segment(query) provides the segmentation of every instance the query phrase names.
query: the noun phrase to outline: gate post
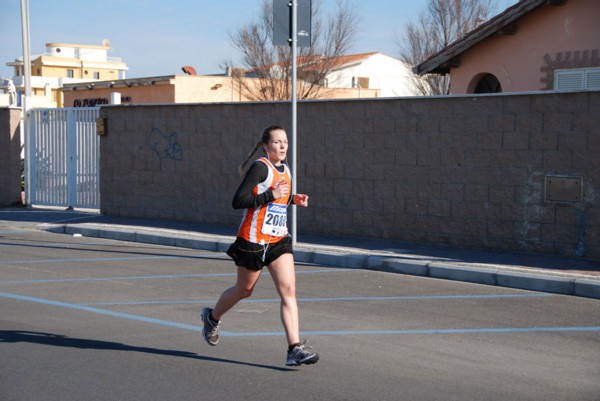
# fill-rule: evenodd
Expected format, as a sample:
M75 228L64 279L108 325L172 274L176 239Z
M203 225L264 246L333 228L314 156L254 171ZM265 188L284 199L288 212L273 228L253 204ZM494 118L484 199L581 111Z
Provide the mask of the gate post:
M37 179L36 174L37 170L36 153L36 133L38 122L36 113L28 112L23 114L23 119L27 119L24 126L29 128L24 131L25 159L24 169L25 179L25 187L26 199L25 203L29 206L33 205L37 201L36 196L36 183Z
M71 209L77 206L77 158L78 154L77 149L77 128L76 109L67 109L67 153L68 157L67 164L67 206Z

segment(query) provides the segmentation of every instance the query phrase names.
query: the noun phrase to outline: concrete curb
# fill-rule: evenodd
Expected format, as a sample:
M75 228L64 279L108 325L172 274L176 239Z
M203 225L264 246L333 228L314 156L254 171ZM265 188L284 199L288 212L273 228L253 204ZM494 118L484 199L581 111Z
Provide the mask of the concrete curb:
M348 248L331 248L313 247L303 244L296 244L294 251L296 262L311 263L355 269L365 269L457 281L558 294L600 299L600 281L585 277L577 278L538 273L504 270L500 267L483 267L467 266L463 264L442 263L424 259L412 259L397 255L359 252L355 252ZM83 236L178 247L216 252L225 252L234 240L233 236L216 235L141 227L108 226L90 223L81 224L39 224L38 229L50 232L70 235L79 234Z

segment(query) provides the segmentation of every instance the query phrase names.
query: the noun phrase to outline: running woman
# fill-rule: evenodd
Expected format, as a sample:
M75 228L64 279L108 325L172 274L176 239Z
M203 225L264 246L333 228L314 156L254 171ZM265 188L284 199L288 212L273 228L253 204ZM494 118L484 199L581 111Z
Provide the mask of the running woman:
M205 308L199 313L204 324L203 336L207 343L213 346L218 345L221 317L241 300L251 296L264 266L268 268L280 298L280 314L288 344L286 366L294 366L317 363L319 355L311 350L305 341L301 342L299 336L299 321L296 294L296 282L292 242L286 226L287 206L291 203L304 207L308 206L308 196L304 194L290 194L291 182L292 178L288 167L284 162L287 156L288 142L285 130L279 126L269 126L264 131L260 140L239 168L242 176L248 163L262 147L264 156L257 159L251 164L235 194L232 204L234 209L244 209L242 221L239 227L236 239L227 252L237 265L237 279L235 285L223 292L213 308Z

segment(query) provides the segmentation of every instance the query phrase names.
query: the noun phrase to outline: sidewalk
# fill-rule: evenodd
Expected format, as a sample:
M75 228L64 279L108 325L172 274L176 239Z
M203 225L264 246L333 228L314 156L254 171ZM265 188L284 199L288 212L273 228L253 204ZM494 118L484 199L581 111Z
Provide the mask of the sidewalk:
M377 270L442 279L453 280L520 289L586 297L600 299L600 261L490 251L399 241L393 241L326 236L299 232L295 249L295 257L298 262L314 263L338 267ZM92 212L33 208L0 208L0 223L33 227L50 232L181 247L219 252L224 252L233 241L237 227L153 220L111 217Z

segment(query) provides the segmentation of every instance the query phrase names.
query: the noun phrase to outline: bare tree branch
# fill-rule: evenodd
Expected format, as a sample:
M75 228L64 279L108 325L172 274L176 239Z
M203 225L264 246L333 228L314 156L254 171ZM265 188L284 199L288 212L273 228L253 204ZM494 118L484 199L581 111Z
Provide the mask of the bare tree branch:
M488 19L497 8L497 0L428 0L426 9L422 11L417 21L408 23L405 28L404 36L396 41L400 51L400 58L405 62L413 66L419 64L433 54L466 35L484 20ZM449 93L451 84L449 75L429 74L424 77L427 84L423 86L423 78L415 76L415 84L423 94L444 95Z
M273 46L273 15L272 0L263 0L261 12L258 20L249 23L231 34L230 38L234 47L240 51L242 65L247 72L246 77L239 74L233 76L244 96L250 100L285 100L291 98L292 64L291 48L286 46ZM336 0L335 12L327 18L323 14L321 0L312 0L312 19L311 48L298 48L297 72L298 76L297 94L299 99L312 99L322 97L327 93L325 78L335 66L335 59L345 54L351 46L358 28L358 15L349 0ZM226 67L234 67L228 61ZM255 79L246 79L251 76Z

